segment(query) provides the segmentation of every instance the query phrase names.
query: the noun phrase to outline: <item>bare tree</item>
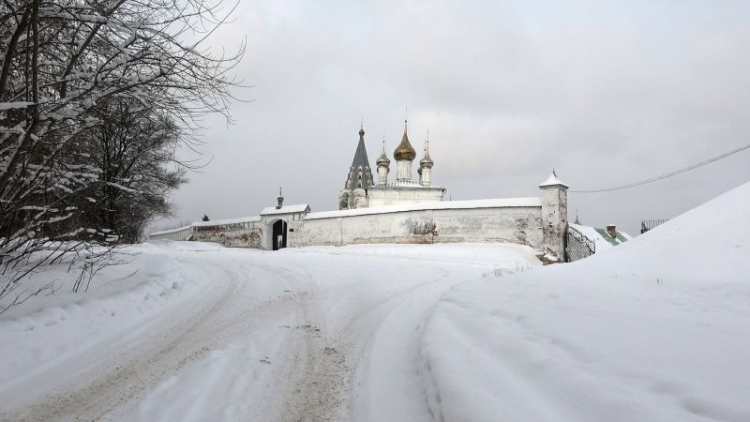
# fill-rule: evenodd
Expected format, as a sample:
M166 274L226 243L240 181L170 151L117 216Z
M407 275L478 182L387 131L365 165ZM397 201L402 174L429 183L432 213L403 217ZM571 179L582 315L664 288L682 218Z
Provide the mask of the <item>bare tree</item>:
M112 201L117 192L134 195L138 191L125 176L105 174L110 169L92 158L90 147L93 137L107 131L107 108L125 104L149 115L148 120L172 124L175 140L192 146L200 117L207 113L221 113L229 120L228 103L232 98L230 90L240 84L228 74L242 56L244 47L231 56L211 54L204 46L206 40L231 14L236 5L224 11L222 0L3 0L0 7L0 299L16 292L24 276L40 265L72 251L93 257L94 245L109 245L119 239L107 225L89 225L92 220L81 215L90 208L80 205L86 202ZM100 197L89 195L98 184L107 186L108 193Z
M170 215L172 207L165 196L184 182L185 167L175 156L182 130L166 115L157 109L145 108L140 102L117 96L101 102L93 113L102 124L84 134L79 147L88 154L88 161L97 168L99 176L98 181L83 192L77 205L81 212L76 226L95 227L99 230L107 230L118 239L118 243L136 243L144 227L152 218Z

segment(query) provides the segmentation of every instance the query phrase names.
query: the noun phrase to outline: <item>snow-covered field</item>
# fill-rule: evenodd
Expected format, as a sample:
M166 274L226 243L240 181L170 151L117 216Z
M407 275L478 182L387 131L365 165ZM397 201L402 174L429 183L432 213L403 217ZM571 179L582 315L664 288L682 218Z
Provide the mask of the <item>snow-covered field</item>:
M222 248L212 244L189 242L153 242L127 248L134 256L125 264L106 268L85 295L68 292L73 277L57 267L30 280L38 285L55 278L63 287L54 294L25 303L0 316L0 420L256 421L629 421L750 420L750 183L639 238L575 264L541 267L529 248L511 245L389 245L298 249L275 252Z

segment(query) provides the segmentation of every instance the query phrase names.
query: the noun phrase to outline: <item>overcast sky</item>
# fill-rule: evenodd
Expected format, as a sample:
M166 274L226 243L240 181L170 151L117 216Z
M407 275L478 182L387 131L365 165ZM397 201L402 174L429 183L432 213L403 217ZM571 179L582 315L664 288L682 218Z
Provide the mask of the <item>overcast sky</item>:
M253 102L235 104L232 111L236 124L228 126L219 118L207 120L202 150L213 162L174 194L178 221L196 221L205 213L214 219L257 215L263 207L273 205L281 185L287 204L308 203L314 211L334 210L356 148L362 117L371 165L379 155L384 132L389 156L400 140L407 105L411 141L421 154L423 140L429 128L434 183L446 187L452 200L539 195L538 186L553 169L573 189L594 189L620 185L665 173L750 143L750 2L745 0L615 1L590 0L508 1L241 1L233 22L215 35L212 46L234 50L246 39L247 52L235 73L253 87L236 94ZM582 223L599 227L612 222L636 235L642 219L671 218L750 179L750 150L669 180L629 190L603 194L569 194L570 220L578 211Z

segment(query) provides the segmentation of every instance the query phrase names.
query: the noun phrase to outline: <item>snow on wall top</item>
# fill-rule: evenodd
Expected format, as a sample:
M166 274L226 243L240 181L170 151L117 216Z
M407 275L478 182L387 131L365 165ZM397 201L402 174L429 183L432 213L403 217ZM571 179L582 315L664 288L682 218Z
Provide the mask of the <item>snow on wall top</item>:
M310 208L308 204L299 204L295 205L283 206L279 209L275 207L268 207L263 209L260 216L268 215L272 215L294 213L302 213L309 212Z
M214 226L223 225L244 223L251 222L257 222L262 219L258 216L252 216L248 217L244 217L232 219L217 220L207 221L200 221L192 223L191 226L195 227Z
M568 188L568 185L559 180L554 170L553 171L552 173L546 181L539 185L539 187L555 186L559 185Z
M519 207L541 207L541 199L537 197L530 197L528 198L513 198L493 199L438 202L427 202L408 204L346 210L329 211L310 213L305 216L305 220L343 217L367 215L426 210L465 209L492 208Z
M195 227L218 226L223 225L236 224L252 222L257 222L261 221L261 217L257 216L251 216L249 217L244 217L231 219L204 221L193 222L189 225L173 229L165 230L154 232L149 234L149 236L162 235L170 234L175 233Z
M163 235L181 232L181 231L190 229L193 225L187 225L189 226L185 226L172 229L155 232L149 234L149 238L150 236L159 235Z
M541 199L537 197L529 197L527 198L511 198L437 202L428 202L347 210L326 211L306 214L304 219L308 220L389 213L428 210L461 209L496 208L519 207L541 207ZM150 236L174 233L194 227L217 226L262 221L260 216L252 216L232 219L193 222L191 225L174 229L151 233ZM262 211L261 216L310 212L310 208L306 203L297 205L283 206L280 210L273 207L267 207Z

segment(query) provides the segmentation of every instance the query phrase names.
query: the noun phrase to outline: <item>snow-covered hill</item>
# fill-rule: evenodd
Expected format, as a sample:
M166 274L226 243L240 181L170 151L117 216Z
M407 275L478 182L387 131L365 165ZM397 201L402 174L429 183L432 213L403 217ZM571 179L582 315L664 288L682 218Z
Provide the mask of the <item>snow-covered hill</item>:
M430 318L423 337L421 369L431 409L437 420L464 421L702 421L707 420L750 421L750 208L750 182L735 189L623 245L572 264L538 269L525 273L461 284L442 297Z

